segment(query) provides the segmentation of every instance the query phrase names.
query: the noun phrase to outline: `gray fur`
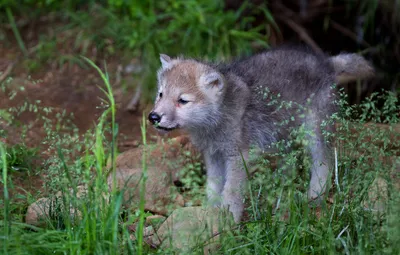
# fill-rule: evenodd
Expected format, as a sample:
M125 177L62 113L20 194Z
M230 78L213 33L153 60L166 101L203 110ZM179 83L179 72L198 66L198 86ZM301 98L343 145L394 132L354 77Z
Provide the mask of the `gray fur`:
M247 178L243 167L242 156L247 161L249 148L254 144L258 145L261 149L268 149L271 144L289 136L289 127L283 127L278 124L295 116L295 121L288 126L297 126L304 123L315 134L310 136L308 148L313 162L311 172L311 182L308 194L310 199L314 199L324 193L329 172L330 159L329 161L330 150L323 138L320 128L321 121L336 111L333 101L335 94L330 87L337 82L337 70L342 70L339 61L334 62L327 56L318 55L304 50L285 48L278 48L230 63L211 64L198 61L181 59L181 63L197 61L202 72L216 74L223 77L223 88L217 102L212 102L203 109L210 114L201 114L203 119L199 120L193 115L193 122L184 125L179 123L170 125L181 126L189 132L192 141L204 154L208 177L207 182L209 200L214 205L228 206L236 221L239 221L243 212L243 200L242 191ZM266 88L271 95L280 96L279 101L293 102L303 105L309 104L308 110L300 113L305 114L306 118L300 118L300 114L293 109L277 109L277 104L269 105L269 99L264 96ZM162 111L166 103L159 99L153 111ZM159 70L159 82L168 85L163 76L163 70ZM179 87L181 84L172 84Z
M373 77L375 74L374 69L363 57L356 54L349 54L343 53L333 57L331 57L331 61L335 70L337 82L341 84L347 83L359 79L364 79Z

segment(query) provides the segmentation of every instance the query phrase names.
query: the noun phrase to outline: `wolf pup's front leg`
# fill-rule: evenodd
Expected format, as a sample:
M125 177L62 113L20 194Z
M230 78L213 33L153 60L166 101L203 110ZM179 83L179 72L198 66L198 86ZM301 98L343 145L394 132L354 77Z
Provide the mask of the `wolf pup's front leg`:
M236 223L240 222L243 213L244 207L244 198L243 194L245 190L245 186L247 182L247 176L243 160L241 156L236 156L227 158L226 165L226 179L222 194L222 202L223 206L229 208L229 210L233 215L233 217ZM244 160L246 161L248 157L247 156L248 153L246 151L246 155L243 155Z
M207 171L207 188L208 204L214 206L221 206L221 195L225 182L225 177L226 173L225 168L225 161L222 155L219 153L209 154L211 153L205 153L204 158Z

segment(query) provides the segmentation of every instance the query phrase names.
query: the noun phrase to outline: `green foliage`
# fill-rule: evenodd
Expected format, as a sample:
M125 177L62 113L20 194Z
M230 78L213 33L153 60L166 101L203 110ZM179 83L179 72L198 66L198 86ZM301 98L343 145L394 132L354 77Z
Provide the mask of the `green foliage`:
M70 0L65 1L51 0L0 0L0 9L7 8L12 9L20 14L30 10L30 16L36 11L41 10L38 12L45 11L59 11L67 7L71 8L84 5L86 3L93 3L96 1Z
M18 221L18 217L9 218L11 199L6 195L0 204L4 211L4 216L0 222L0 228L4 234L0 234L4 254L16 252L20 254L92 254L97 253L120 254L125 251L133 253L137 247L131 243L127 227L138 219L138 215L130 213L124 217L124 222L121 223L122 193L110 190L107 181L108 169L105 168L105 162L109 155L115 165L115 135L110 142L104 139L108 132L116 135L115 112L115 106L107 75L94 66L100 73L106 85L104 91L107 99L104 103L108 106L100 118L99 123L92 134L88 133L85 137L81 137L72 129L62 127L70 123L63 121L67 116L63 113L54 119L45 119L44 127L47 133L47 137L43 142L49 145L48 149L52 154L48 161L48 170L41 173L47 176L47 185L51 191L48 202L49 214L41 221L44 229L32 227ZM4 166L11 164L1 149L1 161ZM15 114L23 112L34 107L22 107L18 109L11 109ZM2 183L6 184L12 178L7 177L7 171L3 171ZM39 108L35 111L39 113L45 112L51 114L52 108ZM64 133L66 129L70 130L69 134ZM111 117L111 122L106 121ZM38 117L44 117L40 113ZM82 138L84 142L79 142Z
M5 109L0 109L0 138L4 138L6 135L6 131L2 129L2 124L11 122L12 116L12 115L8 113Z
M143 89L145 100L150 100L153 96L153 91L155 87L154 72L159 66L159 54L164 53L176 56L183 53L188 57L217 58L227 58L231 56L247 54L251 53L255 44L262 47L267 47L268 38L262 34L263 26L253 27L254 14L269 15L266 7L252 10L249 5L245 4L236 11L224 9L223 1L168 0L170 1L108 1L108 6L96 5L90 6L89 11L67 12L71 20L71 25L83 31L77 38L76 45L80 45L87 40L101 49L105 49L109 54L113 54L116 50L122 50L127 52L131 55L140 59L144 67L144 83L148 84ZM242 11L246 8L253 11L244 16Z
M203 187L205 186L206 181L205 170L203 165L201 162L201 156L194 157L189 151L184 152L186 159L190 159L184 166L180 171L179 176L180 174L180 181L183 188L186 196L191 197L191 200L196 201L196 200L200 201L204 201L204 191Z
M80 1L76 0L62 1L20 1L11 2L7 1L0 2L0 9L5 8L13 11L15 15L27 14L29 19L33 19L38 15L47 15L47 10L55 11L60 19L68 21L65 28L57 32L65 36L49 37L42 36L38 45L35 49L34 58L26 60L26 65L30 71L35 71L48 60L57 60L61 64L66 61L77 61L71 55L67 59L59 54L55 46L69 38L74 40L74 51L78 54L86 55L92 46L108 55L113 55L117 52L122 52L130 58L139 58L143 69L144 85L143 92L147 101L153 97L155 85L154 72L159 66L159 54L164 53L176 56L183 53L189 57L198 57L210 59L222 59L234 56L250 54L256 48L268 47L268 38L265 34L266 25L254 26L255 20L254 15L264 16L274 26L274 22L266 5L255 8L246 1L239 10L226 10L223 0L216 1L212 0L200 1L193 0L143 1ZM21 49L26 54L26 49L16 26L12 26Z
M15 144L17 145L6 147L5 150L5 157L7 165L7 168L11 171L28 171L32 170L33 164L32 166L32 161L36 159L38 154L38 150L34 148L29 148L24 145L20 144ZM2 166L3 164L1 157L0 159L0 172L4 171Z
M328 120L325 126L334 121L339 123L336 134L324 133L331 138L335 138L336 153L333 157L337 163L332 172L333 176L329 202L324 200L318 209L311 206L305 194L308 186L310 160L305 150L296 145L304 145L306 137L311 134L303 127L292 131L292 139L276 143L277 152L274 157L259 158L255 167L260 170L253 174L249 187L247 219L234 234L221 234L217 251L221 254L294 254L378 253L383 254L397 254L400 250L398 239L400 226L398 220L400 196L395 186L400 178L394 167L400 163L400 135L395 129L394 123L398 123L399 108L397 98L391 93L380 93L373 96L358 106L348 106L344 93L338 102L341 111ZM110 190L107 183L108 171L105 167L107 159L115 152L115 143L105 138L116 133L116 125L112 125L112 109L106 108L95 130L81 137L72 129L62 128L68 115L59 114L57 128L51 128L53 121L48 120L46 127L48 135L44 142L50 145L49 150L52 154L47 165L47 185L52 192L51 212L41 228L26 225L9 211L14 207L13 198L4 197L1 206L3 210L3 219L0 224L4 254L18 253L23 254L91 254L95 253L130 254L141 251L143 254L173 252L175 248L151 250L144 242L141 230L137 233L136 239L132 241L128 226L139 221L138 229L143 230L144 218L150 214L143 210L143 201L136 211L121 210L122 193ZM184 187L190 192L203 194L204 178L200 164L195 160L182 169ZM107 74L100 72L105 83L106 106L115 107ZM302 108L292 102L284 102L271 98L270 104L280 103L279 109ZM377 188L379 181L386 183L386 188L376 193L377 199L371 198L371 191ZM25 106L8 112L15 114L35 108ZM386 130L378 125L368 124L372 119L387 124ZM1 158L9 170L10 161L3 153ZM49 108L37 106L37 112L52 112ZM79 185L85 185L88 191L81 196ZM193 250L194 254L203 250L201 245ZM145 154L143 160L143 169L147 168ZM5 176L3 180L13 181L11 176ZM141 186L145 184L146 178L142 178ZM143 125L143 138L147 132ZM281 163L274 167L276 159ZM10 175L10 171L2 171L6 175ZM281 125L290 124L291 119ZM54 195L60 190L62 195ZM288 146L295 150L287 151ZM7 190L13 185L6 185Z

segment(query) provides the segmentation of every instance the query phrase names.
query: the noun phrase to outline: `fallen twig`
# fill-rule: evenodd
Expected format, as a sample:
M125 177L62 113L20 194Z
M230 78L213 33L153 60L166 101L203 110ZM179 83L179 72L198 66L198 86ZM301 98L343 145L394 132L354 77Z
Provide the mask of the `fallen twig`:
M7 67L3 73L1 74L0 79L0 83L4 81L9 75L13 69L15 65L15 62L14 62L9 65Z
M130 147L135 148L140 146L140 143L136 140L132 141L127 141L121 142L117 145L120 147Z
M300 38L310 46L314 51L319 53L323 53L322 49L316 44L314 40L310 37L305 29L296 23L292 20L287 18L288 17L279 17L277 18L284 22L293 30L298 34Z
M121 80L121 74L123 70L123 69L122 65L118 65L116 75L116 79L114 85L115 86L119 86L121 82L122 78Z
M332 20L331 19L330 23L332 27L333 28L340 32L344 35L348 37L366 47L371 47L371 45L369 44L364 40L363 39L360 41L356 34L350 30L345 27L344 27L338 23Z
M136 112L137 109L140 101L140 99L142 92L142 85L139 84L136 89L136 91L134 95L128 104L126 108L126 110L132 113Z

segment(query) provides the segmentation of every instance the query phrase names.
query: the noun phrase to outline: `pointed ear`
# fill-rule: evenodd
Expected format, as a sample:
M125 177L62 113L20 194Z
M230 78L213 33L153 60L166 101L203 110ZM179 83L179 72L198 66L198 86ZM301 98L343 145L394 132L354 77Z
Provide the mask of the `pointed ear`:
M224 81L223 76L219 73L215 71L212 71L212 72L204 74L201 78L201 81L202 85L209 89L215 89L219 92L221 92L224 88Z
M160 54L160 59L162 66L163 69L167 69L170 65L171 61L171 57L167 56L169 55L164 54Z

